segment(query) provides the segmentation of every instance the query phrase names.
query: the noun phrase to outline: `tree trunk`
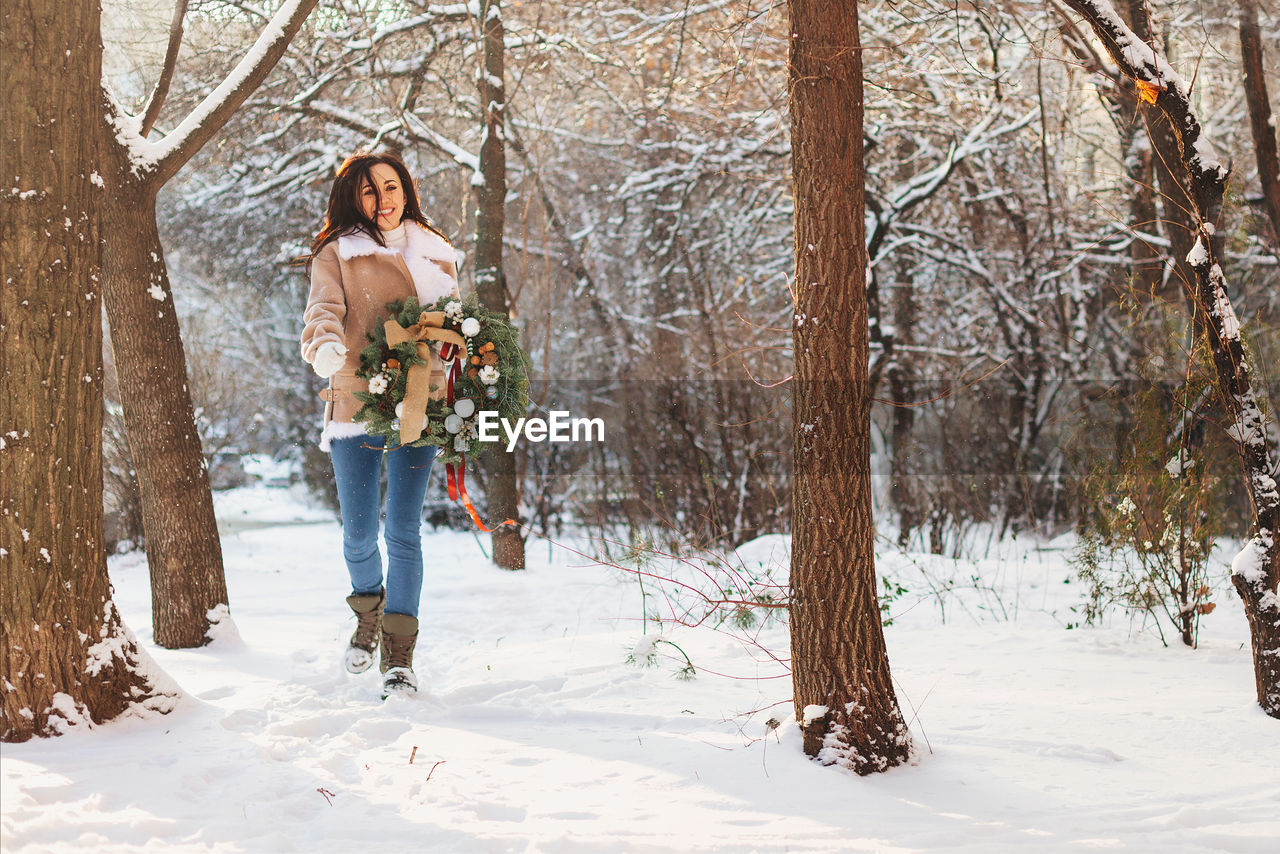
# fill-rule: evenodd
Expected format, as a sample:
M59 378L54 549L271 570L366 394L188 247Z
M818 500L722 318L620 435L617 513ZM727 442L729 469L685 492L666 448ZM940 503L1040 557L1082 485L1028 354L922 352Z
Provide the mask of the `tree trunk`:
M1137 117L1139 99L1126 92L1129 97L1116 97L1121 124L1121 152L1130 195L1129 212L1131 226L1144 233L1155 234L1158 229L1156 204L1154 162L1152 147ZM1163 264L1156 249L1146 239L1136 238L1130 248L1129 285L1140 293L1150 293L1158 288ZM1116 89L1123 85L1121 81L1116 81Z
M165 648L198 647L208 643L209 610L228 602L220 545L205 462L196 428L183 347L155 215L156 186L129 179L126 161L116 164L117 174L106 208L112 234L105 242L103 261L106 306L125 422L141 495L146 547L151 577L154 641Z
M0 15L0 74L5 121L0 144L0 168L9 183L0 203L0 420L0 679L2 687L0 739L11 742L56 734L77 723L105 721L156 693L139 667L137 648L112 603L103 542L102 453L103 391L100 228L102 200L99 80L101 57L98 3L82 0L59 4L16 4Z
M1277 152L1276 132L1266 86L1264 56L1257 18L1256 0L1240 0L1240 32L1242 59L1245 76L1244 83L1264 205L1272 225L1275 244L1280 248L1280 156Z
M505 52L504 33L499 0L483 0L480 7L483 36L482 66L478 75L478 86L485 119L485 128L479 157L481 182L477 187L476 264L475 280L477 292L482 303L492 310L509 315L508 291L502 259L507 186L505 156L505 93L503 81ZM490 516L496 520L519 519L519 496L514 452L498 451L489 456L486 494ZM493 560L501 568L516 570L525 568L524 540L517 526L500 525L491 534Z
M864 775L907 761L912 745L893 690L876 593L871 509L869 391L862 141L862 69L856 5L818 0L791 0L789 82L795 210L794 429L793 540L790 613L795 714L802 725L805 752L825 764L837 764Z
M1188 301L1195 286L1195 275L1185 259L1194 243L1196 227L1195 205L1189 194L1186 171L1181 158L1178 133L1163 112L1155 105L1139 99L1138 102L1154 152L1153 165L1159 188L1161 217L1164 235L1170 242L1169 258L1170 272L1157 293L1167 301L1175 303ZM1132 29L1145 44L1154 45L1156 37L1153 30L1147 0L1127 0Z
M904 549L908 548L912 531L921 524L918 458L912 439L916 401L915 369L910 356L905 357L899 352L887 368L892 412L891 499L899 515L898 545ZM918 307L914 292L914 281L911 276L902 280L895 296L894 321L896 344L906 346L914 343Z

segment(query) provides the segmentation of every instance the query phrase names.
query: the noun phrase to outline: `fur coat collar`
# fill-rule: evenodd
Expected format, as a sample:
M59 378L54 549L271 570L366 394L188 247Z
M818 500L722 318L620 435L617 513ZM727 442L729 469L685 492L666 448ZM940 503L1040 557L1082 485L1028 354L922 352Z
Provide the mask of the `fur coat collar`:
M421 257L436 261L444 261L452 264L456 262L456 254L452 246L439 235L410 220L405 222L408 243L405 249L406 257L416 258ZM361 255L396 254L397 250L382 246L364 230L357 230L339 236L337 250L340 258L348 260Z
M457 255L451 244L439 235L411 220L405 223L407 242L402 250L382 246L364 230L355 231L339 236L337 243L337 254L345 263L364 256L395 262L403 260L402 271L408 272L413 282L415 291L421 305L428 305L456 290L456 275Z

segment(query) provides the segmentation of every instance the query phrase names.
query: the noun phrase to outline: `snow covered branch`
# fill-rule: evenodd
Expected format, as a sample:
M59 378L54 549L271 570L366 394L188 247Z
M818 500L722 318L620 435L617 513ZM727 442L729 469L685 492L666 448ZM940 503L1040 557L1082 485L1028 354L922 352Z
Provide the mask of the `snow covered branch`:
M432 129L412 112L406 112L404 116L412 131L419 137L452 159L460 165L474 172L478 172L480 167L479 156L471 153Z
M346 46L350 50L369 50L392 36L409 32L420 27L433 25L445 21L465 21L472 15L467 4L452 4L447 6L429 7L424 13L401 19L385 26L381 27L369 36L349 41Z
M1280 567L1280 493L1276 485L1277 461L1267 417L1256 398L1239 322L1226 289L1226 279L1219 261L1222 241L1216 229L1228 172L1210 153L1190 100L1190 87L1154 50L1129 29L1107 0L1063 0L1084 18L1123 73L1135 81L1141 98L1155 105L1166 117L1177 134L1198 224L1195 244L1185 260L1196 274L1194 300L1199 330L1211 351L1220 397L1227 416L1227 433L1234 443L1243 466L1254 517L1254 535L1233 565L1233 583L1242 599L1250 625L1259 705L1269 716L1280 718Z
M1121 72L1135 82L1141 99L1151 102L1166 115L1178 135L1183 151L1183 160L1190 174L1196 202L1205 221L1213 221L1221 205L1221 187L1225 182L1229 171L1216 159L1203 136L1199 121L1190 103L1190 85L1150 46L1129 28L1108 0L1063 0L1066 4L1083 16ZM1214 186L1219 188L1215 197Z
M283 54L292 39L316 5L319 0L285 0L247 53L217 88L207 96L173 130L157 142L145 139L145 124L136 117L126 117L121 109L116 116L117 140L127 147L135 175L149 174L162 184L178 172L189 159L223 127L241 105L263 81ZM115 104L114 98L108 94L109 102Z

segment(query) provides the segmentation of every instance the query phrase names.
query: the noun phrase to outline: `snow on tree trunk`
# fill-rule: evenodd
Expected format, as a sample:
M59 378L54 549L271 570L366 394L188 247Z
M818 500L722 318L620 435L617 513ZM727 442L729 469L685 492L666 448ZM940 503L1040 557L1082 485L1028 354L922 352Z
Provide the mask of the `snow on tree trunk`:
M19 4L0 15L0 74L5 82L5 119L0 161L5 180L0 210L0 446L0 736L8 742L56 734L70 726L107 721L137 702L168 708L140 663L137 647L112 603L103 542L102 463L103 375L101 309L101 207L104 195L98 128L100 48L98 3L77 0L61 4Z
M479 158L479 170L474 181L477 201L475 284L481 302L494 311L509 314L508 292L502 258L507 188L505 153L505 92L503 82L505 53L504 32L499 0L484 0L480 5L483 48L477 81L485 122ZM487 466L489 476L486 491L490 516L496 521L519 518L519 500L514 453L499 452L491 456ZM524 541L519 528L502 524L490 535L494 561L499 567L515 570L525 567Z
M152 593L153 632L156 643L167 648L197 647L208 643L209 611L228 602L220 543L205 462L195 423L184 350L155 217L156 187L129 179L127 162L120 165L106 209L111 238L105 241L103 264L105 296L124 418L139 486Z
M1153 49L1126 26L1106 0L1065 0L1070 7L1083 16L1122 71L1165 116L1178 135L1180 156L1188 177L1188 188L1197 221L1195 242L1185 261L1195 273L1192 296L1199 334L1203 335L1212 355L1227 431L1240 454L1254 517L1254 534L1234 563L1232 581L1243 602L1250 628L1258 703L1269 716L1280 718L1280 571L1280 497L1275 478L1280 468L1266 419L1253 390L1248 355L1241 337L1241 325L1231 305L1221 264L1221 239L1216 229L1228 172L1212 155L1190 101L1190 86Z
M789 78L795 206L794 429L793 534L790 617L795 714L803 729L805 752L825 764L836 764L862 774L885 770L909 759L911 742L893 690L876 594L870 473L870 414L862 150L862 68L856 5L813 0L792 0Z

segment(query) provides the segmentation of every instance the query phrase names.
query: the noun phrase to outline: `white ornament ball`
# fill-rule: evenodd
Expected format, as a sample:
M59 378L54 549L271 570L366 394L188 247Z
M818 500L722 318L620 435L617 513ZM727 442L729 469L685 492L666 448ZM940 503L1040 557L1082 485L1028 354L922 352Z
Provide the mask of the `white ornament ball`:
M460 330L463 335L467 337L473 337L479 334L480 330L480 324L479 320L473 317L467 317L460 323Z
M475 413L475 404L472 399L464 398L457 401L454 405L454 411L462 418L468 418Z
M396 404L395 410L395 414L397 418L403 417L403 410L404 406L403 402Z
M444 419L444 428L450 433L457 434L463 429L463 419L454 412Z

